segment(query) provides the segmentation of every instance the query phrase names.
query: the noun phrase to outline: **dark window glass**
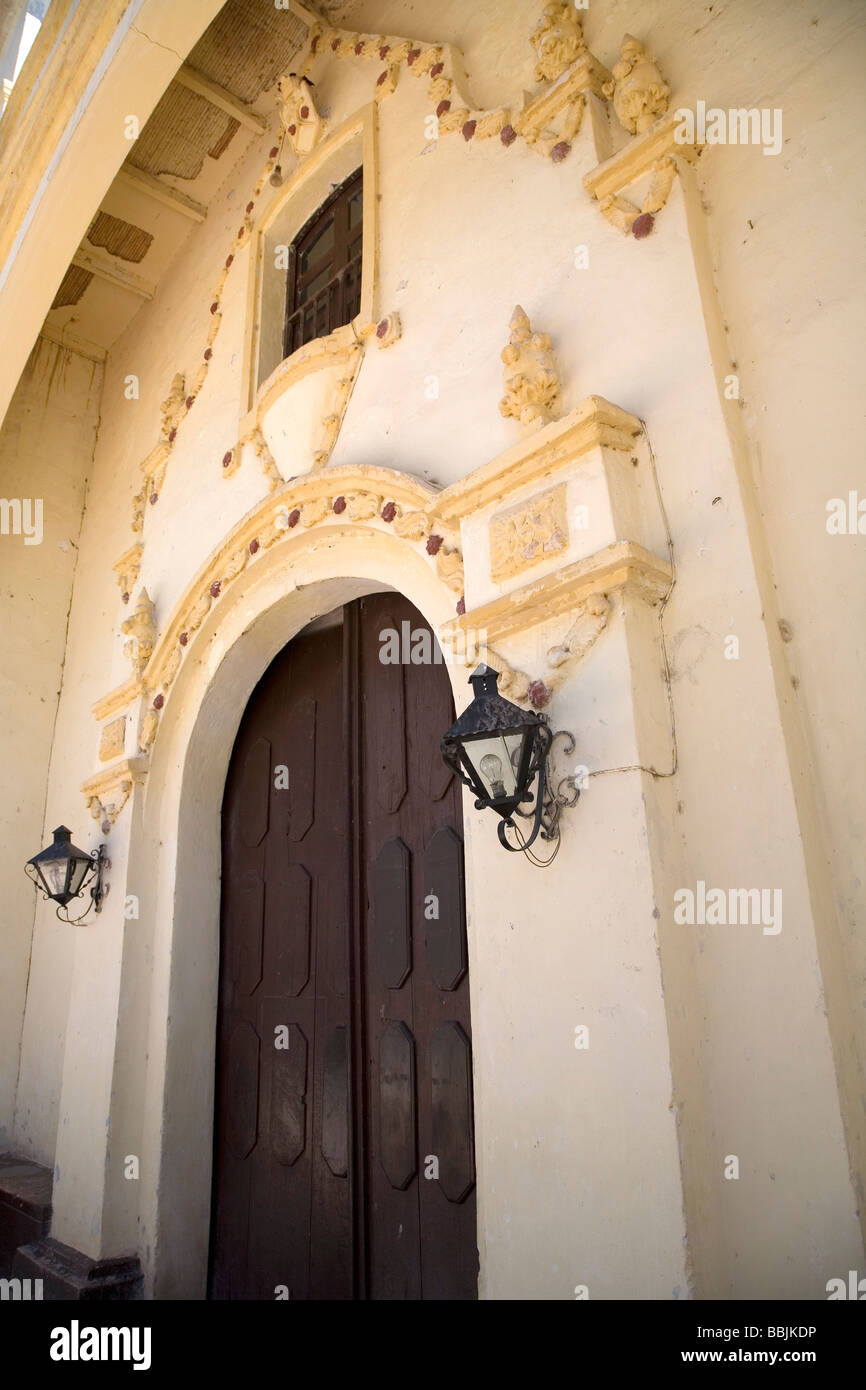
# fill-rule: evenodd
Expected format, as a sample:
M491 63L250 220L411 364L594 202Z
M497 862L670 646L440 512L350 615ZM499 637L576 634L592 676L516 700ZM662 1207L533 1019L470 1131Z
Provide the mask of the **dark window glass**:
M362 171L358 170L336 189L297 235L290 247L284 356L288 356L304 344L350 322L360 312L363 201Z

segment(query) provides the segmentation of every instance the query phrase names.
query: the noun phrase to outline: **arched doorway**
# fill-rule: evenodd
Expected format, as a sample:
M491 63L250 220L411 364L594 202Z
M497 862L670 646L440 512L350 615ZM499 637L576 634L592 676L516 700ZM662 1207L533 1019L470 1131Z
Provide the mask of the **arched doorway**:
M212 1298L470 1299L476 1297L477 1269L471 1050L462 855L461 795L439 757L439 739L453 718L450 683L429 626L409 601L390 591L355 600L305 630L275 659L250 698L234 745L223 801L223 867L212 1222L209 1291Z

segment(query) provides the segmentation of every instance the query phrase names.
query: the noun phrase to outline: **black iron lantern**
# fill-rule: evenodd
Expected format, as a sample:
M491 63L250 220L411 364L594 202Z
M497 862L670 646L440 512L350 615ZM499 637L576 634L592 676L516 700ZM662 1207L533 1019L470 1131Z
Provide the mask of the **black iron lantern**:
M552 743L561 736L569 741L568 753L574 750L574 738L566 732L552 734L545 715L521 709L498 693L498 672L482 664L470 677L475 699L442 738L441 749L444 761L476 796L476 809L492 809L501 817L497 832L502 846L512 852L528 850L540 833L544 840L557 841L559 837L558 821L562 807L576 804L579 793L572 778L564 778L555 794L548 786L547 767ZM529 838L525 840L515 822L515 816L534 821ZM521 843L511 843L506 833L513 830ZM531 810L520 809L535 802ZM571 793L561 792L567 784Z
M101 910L101 905L104 894L102 875L106 861L103 854L104 845L90 853L79 849L71 844L71 831L62 824L53 831L53 843L27 862L25 870L46 898L58 903L57 916L61 920L74 924L83 920L91 908L89 904L82 916L73 919L61 913L74 898L83 897L85 887L90 883L90 897L97 913Z

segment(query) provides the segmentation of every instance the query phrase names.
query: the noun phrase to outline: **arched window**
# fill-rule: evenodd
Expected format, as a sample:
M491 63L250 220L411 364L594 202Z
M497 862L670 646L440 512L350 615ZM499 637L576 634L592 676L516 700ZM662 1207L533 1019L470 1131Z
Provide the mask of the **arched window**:
M304 344L350 322L360 311L363 219L362 169L358 169L335 190L301 229L290 246L283 357L287 357Z

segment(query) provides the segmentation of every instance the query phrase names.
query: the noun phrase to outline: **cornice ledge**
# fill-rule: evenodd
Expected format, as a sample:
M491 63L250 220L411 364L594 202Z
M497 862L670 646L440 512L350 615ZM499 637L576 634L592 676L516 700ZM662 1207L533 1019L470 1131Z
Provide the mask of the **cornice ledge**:
M576 609L593 594L604 594L626 587L634 588L651 603L659 602L671 588L672 574L671 566L634 541L618 541L597 552L537 581L523 586L469 611L445 625L441 631L450 641L469 632L484 632L488 642L495 642Z
M143 782L146 777L148 769L148 758L144 754L123 758L96 773L81 784L81 791L88 797L98 797L102 799L106 793L119 790L127 783Z
M92 711L96 720L100 722L128 708L144 692L144 684L140 678L134 676L92 705Z
M551 423L437 494L430 509L446 523L457 524L465 516L500 501L509 494L529 484L539 484L552 474L576 462L585 454L598 447L626 450L633 448L635 439L643 430L639 419L599 396L590 396L566 417Z
M583 179L585 189L598 200L618 193L642 176L650 173L657 162L668 156L679 157L691 162L697 158L701 147L694 143L680 143L675 138L675 132L682 122L674 112L643 135L635 137L621 150L588 172Z

